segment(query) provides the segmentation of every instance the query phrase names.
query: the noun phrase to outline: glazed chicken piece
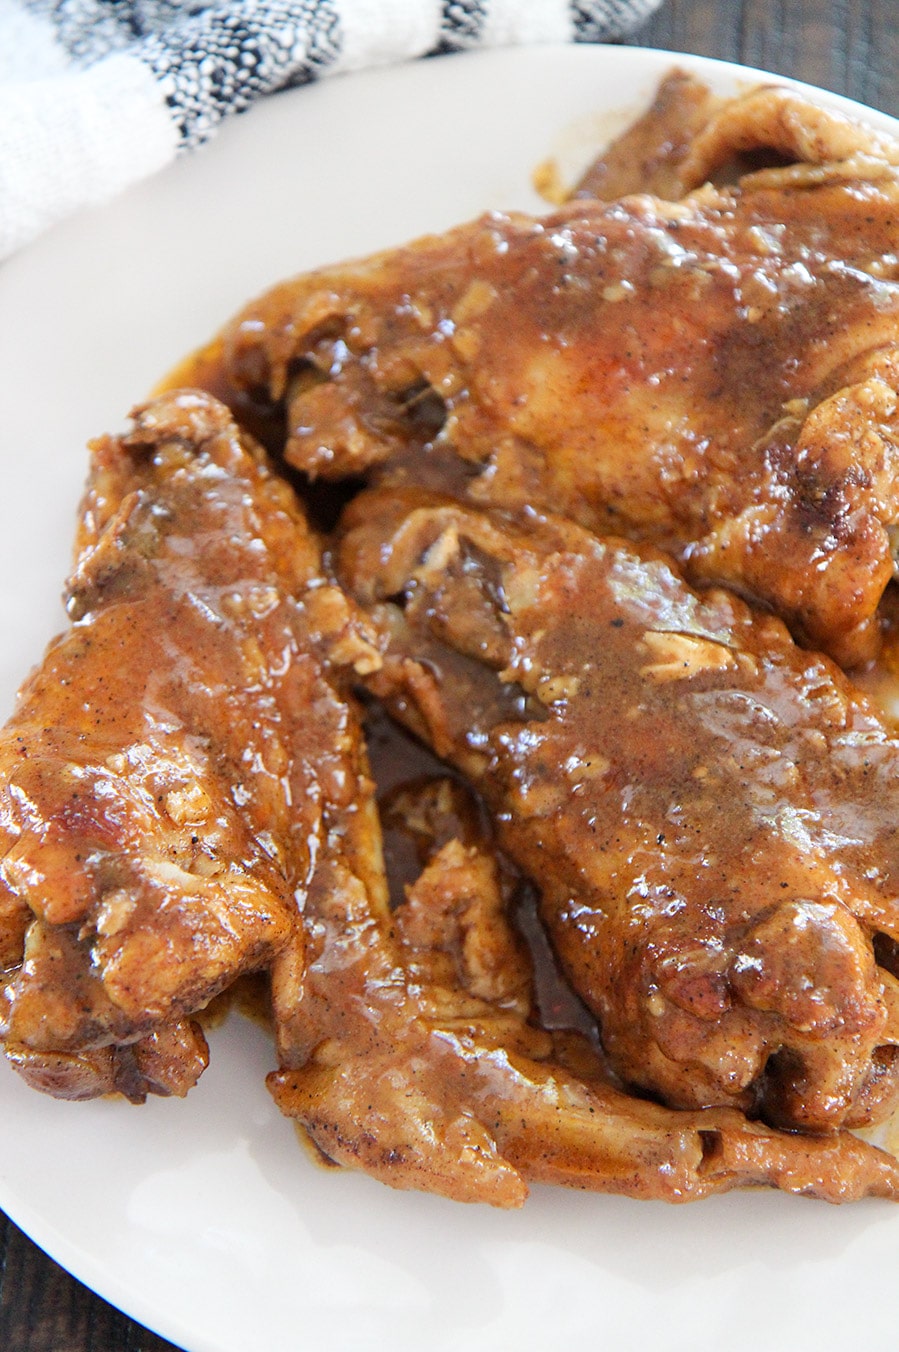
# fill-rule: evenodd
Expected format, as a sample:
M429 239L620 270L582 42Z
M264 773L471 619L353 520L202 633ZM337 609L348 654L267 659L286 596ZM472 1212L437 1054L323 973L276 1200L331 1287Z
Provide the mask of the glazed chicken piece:
M699 183L685 183L681 170L696 138L725 100L716 97L706 85L685 71L674 69L661 83L648 110L612 141L586 170L573 190L559 195L555 205L569 197L610 201L636 193L646 192L667 200L678 200Z
M607 147L582 177L571 196L608 201L644 191L674 202L707 182L734 183L752 170L780 164L822 164L860 155L899 164L899 143L875 129L832 109L819 107L788 86L761 85L733 98L716 97L706 85L687 72L676 68L663 80L648 111Z
M430 780L392 796L392 816L405 811L409 832L434 846L424 869L393 912L388 906L386 880L370 867L378 852L378 820L373 810L358 811L340 827L352 872L329 862L315 874L305 907L305 950L296 959L290 946L274 961L273 1000L281 1066L268 1080L280 1109L299 1123L328 1161L363 1170L393 1187L421 1189L454 1198L506 1207L521 1205L533 1180L678 1203L754 1183L841 1201L865 1195L899 1197L899 1166L892 1157L846 1133L809 1137L779 1132L726 1107L681 1113L628 1096L609 1083L603 1063L577 1034L549 1033L533 1023L530 962L509 921L503 872L454 784Z
M361 737L357 716L338 689L341 664L377 659L336 588L324 581L318 547L290 487L269 473L260 451L239 435L226 409L204 394L182 391L140 408L131 434L96 442L67 605L72 622L25 684L0 740L0 831L6 971L1 1030L6 1054L31 1084L60 1096L82 1098L117 1090L137 1101L149 1092L184 1094L207 1063L204 1038L191 1017L241 974L264 967L296 935L298 913L333 811L356 791L347 771Z
M883 1117L899 1088L899 986L891 970L899 928L899 742L831 662L794 646L782 624L721 591L693 592L668 558L650 547L597 538L563 519L530 516L515 523L409 490L363 494L349 507L340 555L341 577L382 628L385 660L368 682L404 722L477 785L495 816L501 845L542 890L542 915L570 981L599 1019L605 1051L622 1080L675 1106L733 1105L787 1128L821 1131Z
M501 1205L520 1204L530 1178L679 1201L755 1181L840 1201L867 1194L899 1197L899 1168L891 1157L846 1135L803 1140L751 1123L732 1110L680 1113L630 1099L604 1082L602 1063L575 1038L551 1034L530 1023L531 981L523 947L509 927L502 873L463 809L438 791L401 810L434 848L423 873L391 916L359 711L342 693L344 667L362 676L381 662L360 616L322 572L318 547L292 493L210 397L183 390L139 410L133 434L97 443L68 603L73 622L28 683L0 744L6 975L2 1033L7 1054L32 1085L60 1095L184 1093L205 1065L205 1044L191 1016L243 972L268 967L281 1067L270 1079L276 1099L332 1160L361 1166L388 1182Z
M884 157L895 150L850 124L769 91L721 110L689 152L707 168L738 142L739 118L786 127L811 151L852 157L764 170L729 188L704 187L674 204L642 194L611 204L575 201L542 219L497 214L362 262L325 269L277 287L239 315L206 354L207 374L241 416L286 419L286 459L314 476L339 478L376 473L382 483L413 483L500 507L545 506L593 529L648 540L674 553L695 582L721 582L777 611L798 637L850 666L873 657L879 644L878 602L894 571L890 536L899 522L899 267L896 262L899 173Z

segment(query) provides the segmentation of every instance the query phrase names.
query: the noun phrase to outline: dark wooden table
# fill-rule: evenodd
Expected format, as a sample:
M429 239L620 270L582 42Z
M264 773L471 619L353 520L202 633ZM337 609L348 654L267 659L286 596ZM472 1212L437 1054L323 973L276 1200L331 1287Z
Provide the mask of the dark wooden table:
M899 7L894 0L665 0L660 10L631 40L633 44L694 53L739 62L798 78L899 116ZM0 1212L0 1351L8 1352L171 1352L172 1345L139 1325L97 1297L47 1257Z

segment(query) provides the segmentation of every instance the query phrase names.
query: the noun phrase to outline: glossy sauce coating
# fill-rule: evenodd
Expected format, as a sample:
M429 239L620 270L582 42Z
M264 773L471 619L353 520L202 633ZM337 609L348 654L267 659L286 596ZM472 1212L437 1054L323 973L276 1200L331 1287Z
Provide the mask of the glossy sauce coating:
M694 580L722 582L778 611L799 637L851 664L868 660L878 650L877 604L893 572L889 530L899 518L895 486L899 427L897 172L882 144L831 129L800 139L795 153L835 153L832 162L800 163L748 175L731 187L699 187L678 203L638 194L612 203L578 200L541 219L495 214L407 247L286 282L244 309L218 339L222 368L231 390L284 418L287 461L316 477L341 478L376 472L380 481L438 486L483 504L550 508L597 530L650 540L676 554ZM799 121L778 90L764 90L729 115L728 132L709 130L709 157Z
M287 485L268 475L259 454L242 441L226 410L203 394L182 391L141 409L133 434L96 443L67 606L73 622L25 685L0 743L3 882L27 929L4 988L4 1031L7 1052L26 1075L62 1093L102 1092L122 1082L121 1049L202 1007L240 973L266 965L295 932L298 904L313 872L328 808L353 792L346 764L355 724L326 669L322 650L342 640L350 658L366 650L361 639L353 646L346 603L321 575L318 548ZM129 1069L128 1092L139 1098L147 1088ZM188 1087L172 1067L173 1084Z
M888 1111L899 1079L894 737L828 661L794 648L781 624L716 591L697 596L662 554L538 516L545 503L584 523L663 543L700 580L720 579L778 609L796 632L854 663L876 651L896 513L897 377L896 147L774 89L723 104L681 81L594 177L662 191L611 205L580 201L542 220L492 215L448 235L278 287L178 371L129 437L97 443L70 594L71 631L51 649L0 743L0 938L7 970L3 1031L6 1054L35 1086L61 1095L185 1093L205 1065L205 1043L191 1016L248 970L265 975L280 1067L268 1080L275 1099L329 1160L462 1200L519 1205L532 1179L679 1202L755 1182L838 1200L899 1193L899 1165L843 1129ZM616 1069L541 991L509 914L518 876L496 840L542 888L542 917L576 988L591 1005ZM453 764L388 786L383 757L370 773L350 671ZM292 486L326 532L364 475L416 491L362 498L348 510L342 571L380 633L337 586ZM727 161L761 150L793 166L742 178ZM270 464L217 400L273 454ZM693 191L710 173L733 187ZM335 499L318 493L317 477L338 482ZM532 952L547 939L531 913ZM501 509L492 519L458 500Z
M873 934L897 932L899 742L832 664L795 646L778 620L754 615L725 592L693 593L664 555L613 540L602 541L565 522L532 518L527 529L416 494L383 492L353 503L341 555L344 579L382 624L387 657L372 686L440 752L475 780L496 816L501 842L542 889L542 912L573 985L599 1016L606 1050L621 1077L678 1105L734 1103L788 1125L819 1129L886 1112L896 1090L897 982L875 959ZM402 609L378 601L399 595Z

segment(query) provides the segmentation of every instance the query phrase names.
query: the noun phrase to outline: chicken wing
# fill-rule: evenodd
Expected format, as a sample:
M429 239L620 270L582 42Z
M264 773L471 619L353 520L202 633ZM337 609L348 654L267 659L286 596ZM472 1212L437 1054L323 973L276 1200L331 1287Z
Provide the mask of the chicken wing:
M239 435L225 408L204 394L182 391L138 409L133 433L96 442L67 603L72 622L22 688L15 713L0 736L0 840L8 968L3 993L2 1036L7 1056L33 1085L64 1097L85 1097L115 1089L137 1100L149 1092L186 1092L206 1063L205 1041L190 1017L242 973L264 967L297 933L298 910L315 869L330 810L355 792L346 770L360 735L357 717L337 687L340 664L377 659L341 596L322 575L319 547L288 484L270 474L259 451Z
M603 1064L583 1039L535 1027L530 966L509 921L501 877L487 840L443 836L466 812L432 783L415 808L406 794L411 829L420 838L434 832L435 847L423 871L393 913L386 906L386 890L370 875L366 886L341 870L318 871L307 900L305 961L292 968L289 950L276 959L273 985L281 1067L268 1081L281 1110L299 1122L328 1161L363 1170L393 1187L422 1189L460 1200L519 1206L532 1180L679 1203L754 1182L840 1201L863 1195L899 1196L899 1166L893 1158L845 1132L813 1137L779 1132L726 1107L681 1113L626 1095L610 1084ZM348 827L368 862L376 856L377 818L362 812Z
M895 262L899 171L887 161L887 144L842 119L840 135L792 97L761 94L751 120L804 131L806 147L852 157L765 170L723 189L706 186L674 204L644 195L609 204L578 200L541 219L498 214L353 265L325 269L282 285L243 310L214 346L216 375L235 409L286 418L286 459L311 475L337 478L378 471L382 482L412 482L499 506L541 505L595 529L652 541L675 554L694 581L723 583L779 612L798 637L852 665L870 658L878 647L877 604L894 570L890 535L899 521L899 266ZM708 165L736 140L742 110L722 109L692 148Z
M342 579L379 621L386 661L369 682L401 719L477 784L496 817L502 845L542 889L542 914L570 980L599 1019L606 1052L623 1080L680 1107L728 1103L790 1128L821 1130L883 1116L899 1088L899 983L887 967L899 924L899 742L830 661L794 646L782 624L721 591L691 591L668 558L651 548L598 537L555 517L512 523L416 491L364 494L350 506L340 555Z

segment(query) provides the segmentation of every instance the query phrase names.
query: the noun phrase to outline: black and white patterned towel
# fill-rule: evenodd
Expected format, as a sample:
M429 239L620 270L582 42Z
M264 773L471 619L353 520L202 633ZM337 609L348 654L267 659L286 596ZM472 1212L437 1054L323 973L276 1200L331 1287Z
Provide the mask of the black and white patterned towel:
M326 75L448 51L533 42L601 42L631 33L662 0L0 0L0 259L76 208L103 200L207 139L226 115L244 110L261 96Z

